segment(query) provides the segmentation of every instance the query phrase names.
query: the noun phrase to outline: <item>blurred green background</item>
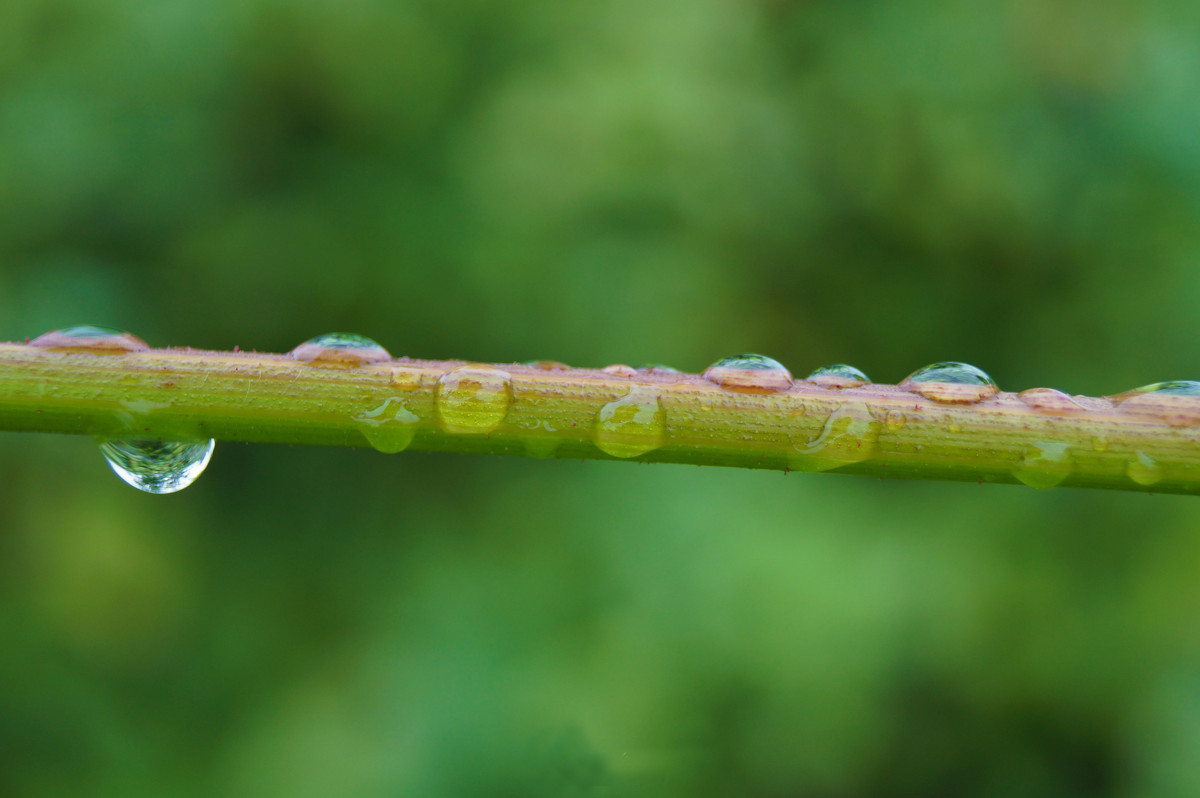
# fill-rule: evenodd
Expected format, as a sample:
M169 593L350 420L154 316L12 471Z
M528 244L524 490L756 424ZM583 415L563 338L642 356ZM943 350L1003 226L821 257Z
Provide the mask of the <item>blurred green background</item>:
M1008 391L1043 385L1093 395L1200 375L1200 27L1193 2L653 0L424 0L4 0L0 5L0 340L16 340L79 322L126 328L155 345L284 352L315 334L343 329L373 337L397 355L494 361L556 359L580 366L661 361L694 372L733 352L764 352L801 373L842 360L887 383L937 359L981 365ZM198 484L173 497L137 494L110 473L89 439L1 434L0 459L0 793L8 795L214 796L1192 796L1200 793L1200 504L1198 499L609 463L222 445Z

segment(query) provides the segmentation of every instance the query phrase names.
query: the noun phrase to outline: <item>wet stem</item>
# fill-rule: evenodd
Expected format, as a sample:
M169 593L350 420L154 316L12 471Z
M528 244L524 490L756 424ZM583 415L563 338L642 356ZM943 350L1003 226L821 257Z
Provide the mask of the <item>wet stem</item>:
M1018 483L1037 488L1068 486L1175 493L1200 493L1200 399L1189 390L1150 388L1108 398L1073 397L1045 387L1013 393L999 392L988 378L961 371L965 364L934 364L899 385L872 384L858 371L838 366L796 381L776 362L745 355L720 361L701 376L659 368L572 369L556 363L494 364L399 359L357 343L319 346L305 356L88 345L59 341L52 345L0 344L0 429L85 434L107 441L205 441L209 439L376 448L382 452L443 451L550 458L613 459L813 472L822 471L892 478Z

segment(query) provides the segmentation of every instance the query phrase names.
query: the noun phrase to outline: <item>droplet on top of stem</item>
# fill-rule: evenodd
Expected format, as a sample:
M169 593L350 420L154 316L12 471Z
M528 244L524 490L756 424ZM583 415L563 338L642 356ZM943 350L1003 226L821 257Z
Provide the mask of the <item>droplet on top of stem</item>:
M791 388L793 384L792 374L781 364L770 357L754 354L741 354L721 359L711 365L703 374L704 378L727 389L744 392L765 393L785 391Z
M927 366L912 373L900 384L901 388L911 391L933 401L950 404L966 404L975 403L995 396L1000 391L992 378L982 370L969 364L958 362L942 362Z
M48 332L32 340L29 345L50 350L89 352L100 354L116 354L145 351L150 348L144 341L131 334L110 328L91 325L81 325L63 328Z
M299 345L291 351L290 356L295 360L314 366L340 368L354 368L365 364L392 361L391 355L381 346L370 338L351 333L327 333L313 338Z
M869 378L860 370L847 364L835 364L819 368L810 373L806 379L822 387L837 389L857 387L870 382Z

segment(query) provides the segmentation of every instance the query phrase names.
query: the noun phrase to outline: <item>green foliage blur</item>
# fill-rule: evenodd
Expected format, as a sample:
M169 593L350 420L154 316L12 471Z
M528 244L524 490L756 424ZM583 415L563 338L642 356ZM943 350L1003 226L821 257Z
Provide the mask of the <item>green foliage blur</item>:
M157 346L284 351L318 333L346 330L374 337L396 355L505 362L548 358L583 366L660 361L692 372L737 351L764 352L800 373L843 360L888 383L933 360L969 360L1010 390L1039 386L1102 395L1165 379L1200 379L1200 25L1192 2L761 0L459 0L3 0L0 4L0 340L17 340L81 322L125 328ZM0 454L0 794L16 796L764 796L1191 796L1200 791L1200 502L1193 498L605 463L219 444L208 473L178 496L139 495L110 474L90 439L2 434Z

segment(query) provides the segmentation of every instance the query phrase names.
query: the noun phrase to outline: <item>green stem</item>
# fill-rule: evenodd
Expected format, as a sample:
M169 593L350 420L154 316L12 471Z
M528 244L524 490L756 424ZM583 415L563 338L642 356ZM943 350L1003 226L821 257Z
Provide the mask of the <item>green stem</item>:
M461 362L402 360L357 365L303 363L285 355L169 349L121 353L47 349L23 344L0 344L0 429L84 434L113 439L217 439L273 443L329 445L571 458L613 459L845 473L880 477L1023 483L1043 488L1055 485L1176 493L1200 493L1200 397L1146 395L1131 401L1074 397L1048 391L1005 393L965 402L948 391L940 402L898 386L870 384L838 390L799 380L784 391L735 390L697 375L640 370L587 370L519 365L467 366Z

